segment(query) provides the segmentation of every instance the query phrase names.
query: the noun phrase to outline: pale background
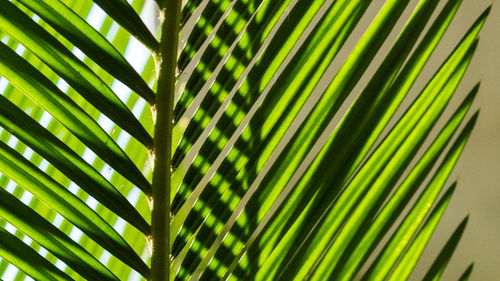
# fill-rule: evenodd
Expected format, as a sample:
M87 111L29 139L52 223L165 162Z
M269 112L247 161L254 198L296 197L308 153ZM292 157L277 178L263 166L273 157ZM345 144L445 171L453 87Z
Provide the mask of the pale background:
M452 175L450 180L458 179L458 185L454 196L437 230L416 269L421 274L414 274L412 280L421 280L416 276L422 276L429 267L439 251L455 228L468 213L471 217L461 241L444 275L442 280L456 280L472 261L476 262L471 280L500 280L500 72L500 5L494 3L488 20L482 30L479 45L468 71L457 92L458 96L454 100L456 105L478 81L482 81L480 91L474 103L473 109L481 109L479 120L464 152ZM424 77L429 77L446 57L464 33L487 6L494 2L490 0L464 0L455 18L433 57ZM412 7L419 1L412 1ZM443 5L445 1L441 1L439 8ZM421 78L420 87L424 85Z
M463 0L462 5L437 49L412 90L409 101L423 88L432 75L446 58L479 15L491 4L493 4L489 17L480 34L479 46L466 74L446 112L438 125L443 124L477 82L481 81L481 87L469 116L476 110L480 108L480 116L472 135L449 181L458 180L458 186L445 214L410 280L421 280L433 261L452 233L466 215L470 215L467 227L460 243L441 280L457 280L471 262L475 263L471 280L489 281L500 280L500 71L500 4L494 4L492 0ZM330 69L332 73L336 71L385 1L375 0L341 51ZM381 61L419 0L412 0L389 38L382 48L357 87L352 91L358 94ZM435 11L440 11L446 1L442 0ZM431 19L436 18L436 12Z
M480 116L472 135L450 179L450 183L458 178L458 185L452 200L444 216L421 259L411 280L420 280L423 276L451 234L466 215L470 215L469 222L457 250L441 280L457 280L471 262L475 263L471 280L500 280L500 72L500 4L496 4L493 8L480 36L480 43L470 66L450 105L438 125L442 125L476 83L482 81L480 90L469 116L477 109L481 110ZM461 7L443 39L412 90L408 102L423 88L432 75L446 58L479 15L494 1L491 0L463 0ZM381 0L374 0L362 20L335 59L328 72L333 75L350 52L364 31L385 1ZM353 94L359 93L386 54L397 35L419 0L412 0L391 35L354 90ZM441 0L436 11L441 11L446 1ZM336 117L330 127L331 130L339 119ZM405 110L402 110L395 115L399 115ZM310 102L306 106L314 106ZM437 15L435 11L432 20Z
M453 231L467 214L470 214L469 222L461 241L441 280L457 280L471 262L475 262L471 280L489 281L500 280L500 72L500 5L495 3L480 36L479 46L468 70L449 109L453 109L478 81L482 81L479 93L472 108L481 110L480 116L469 142L449 181L458 180L457 190L423 257L419 262L411 280L419 280L427 270L439 251ZM492 0L464 0L449 29L422 75L415 86L413 94L417 93L450 52L469 27L488 5L492 4ZM375 1L365 16L365 28L385 1ZM403 18L407 19L418 0L412 0ZM384 52L382 51L377 60L372 63L371 72L380 60ZM438 9L443 6L446 1L440 1ZM399 30L404 22L400 21ZM385 51L391 46L386 44ZM357 30L363 30L362 24ZM448 115L454 110L447 110Z
M459 94L463 95L474 86L477 81L482 80L480 91L474 104L474 108L480 108L481 112L477 125L453 174L452 179L458 178L458 187L445 215L429 245L417 269L425 270L454 229L466 215L470 213L470 219L461 242L444 275L442 280L456 280L471 261L475 262L472 280L500 280L500 72L500 6L498 2L493 7L488 20L485 25L480 36L480 43L467 73L459 89ZM450 50L475 19L493 1L483 0L465 0L462 5L444 40L440 50ZM440 57L444 57L446 52L439 52Z

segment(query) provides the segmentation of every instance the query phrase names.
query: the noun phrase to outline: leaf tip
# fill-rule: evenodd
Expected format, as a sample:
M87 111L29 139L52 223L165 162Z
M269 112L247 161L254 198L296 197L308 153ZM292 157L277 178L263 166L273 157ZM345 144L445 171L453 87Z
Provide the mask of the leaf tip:
M454 192L457 186L458 182L456 179L446 191L444 195L443 194L443 198L449 196L451 196Z
M493 3L491 3L481 14L477 20L476 23L481 23L481 24L485 22L485 21L489 15L490 14Z
M468 222L470 217L470 213L467 213L467 214L460 224L458 228L460 229L464 229Z

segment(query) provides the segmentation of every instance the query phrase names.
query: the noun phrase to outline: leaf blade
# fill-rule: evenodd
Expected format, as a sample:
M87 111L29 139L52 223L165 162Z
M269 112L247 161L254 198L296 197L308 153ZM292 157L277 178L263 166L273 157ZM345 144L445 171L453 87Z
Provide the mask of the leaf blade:
M4 97L0 95L0 125L33 149L46 159L67 176L101 203L131 223L145 234L149 234L149 225L114 186L109 183L105 178L60 140Z
M119 172L140 188L147 193L150 191L150 184L122 150L104 131L95 121L62 92L49 80L36 69L5 45L1 42L0 47L0 73L18 88L47 111L72 132L77 137Z
M474 264L475 263L471 263L463 273L463 274L460 276L459 281L468 281L470 276L471 276L473 270Z
M71 222L89 236L110 252L118 257L145 276L149 275L149 268L113 228L83 202L40 170L18 153L2 142L0 142L0 168L3 174L10 178L44 202Z
M388 280L390 281L401 280L406 280L409 276L412 270L416 264L419 258L445 211L447 206L450 201L456 186L452 186L449 190L447 190L432 212L430 214L428 218L419 231L415 238L411 243L406 253L396 267Z
M422 222L426 213L430 210L431 204L436 199L447 180L457 161L460 156L477 119L477 112L469 121L448 152L438 170L434 174L432 179L415 204L412 210L405 218L405 219L384 249L379 255L376 260L364 276L362 280L378 280L388 275L393 265L399 257L401 253L408 243L413 235L417 231L418 225L416 222Z
M88 24L72 10L59 0L49 0L45 1L29 0L16 0L24 5L31 10L36 13L87 55L91 58L104 69L121 81L150 103L154 103L155 97L153 92L146 83L129 64L123 57L107 40Z
M337 277L333 280L348 280L353 277L367 259L370 253L381 240L384 234L394 222L416 192L418 188L424 180L437 160L437 156L441 155L456 130L461 123L469 109L476 93L472 91L456 111L428 149L398 188L388 202L379 213L366 229L360 231L366 233L359 241L352 241L351 243L354 249L346 254L344 258L339 262L340 267L336 268L332 275Z
M468 216L462 220L462 221L452 234L447 242L440 252L424 277L422 281L431 281L431 280L435 281L439 280L452 256L462 236L468 221Z
M93 0L97 4L121 25L126 29L135 37L139 40L151 50L155 51L159 49L159 43L140 18L139 16L128 2L124 0Z
M0 255L17 267L36 280L45 281L73 281L73 279L68 276L46 260L33 250L14 236L6 231L2 228L0 228Z
M78 272L81 276L90 280L110 280L117 281L118 279L103 265L82 248L68 236L55 227L28 207L23 204L16 198L3 189L0 189L0 216L48 250Z
M22 12L13 4L6 0L1 0L0 25L4 30L21 44L29 49L57 73L77 91L112 120L123 128L140 141L147 147L152 146L152 138L123 103L105 83L81 61L50 34L34 22L27 15Z

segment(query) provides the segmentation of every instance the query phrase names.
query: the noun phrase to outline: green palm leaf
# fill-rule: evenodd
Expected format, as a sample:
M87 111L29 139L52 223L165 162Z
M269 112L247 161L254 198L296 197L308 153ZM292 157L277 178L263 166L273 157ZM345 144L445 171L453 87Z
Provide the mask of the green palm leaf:
M74 280L58 269L52 264L39 255L32 249L14 236L3 229L0 229L0 234L2 247L1 248L2 257L17 265L22 270L37 280Z
M468 217L466 217L460 224L453 233L437 257L427 273L422 280L439 280L442 275L444 270L446 266L450 260L453 253L457 246L464 231L468 221Z
M461 0L434 1L421 0L413 7L408 0L387 0L346 57L342 58L373 1L240 0L105 1L47 0L0 0L0 91L0 225L0 277L5 280L23 280L27 275L36 280L358 280L408 280L451 199L456 183L440 196L474 127L478 113L466 118L480 86L474 87L457 108L447 109L451 100L461 99L457 90L478 45L478 37L488 15L489 7L476 21L414 99L411 92L460 7ZM466 226L467 218L457 228L422 279L439 281ZM445 124L440 121L447 110L455 111ZM467 280L473 270L471 265L459 280ZM406 22L401 30L397 29L399 21Z
M459 281L465 281L469 280L469 278L472 273L473 268L474 264L472 263L464 272L459 279Z

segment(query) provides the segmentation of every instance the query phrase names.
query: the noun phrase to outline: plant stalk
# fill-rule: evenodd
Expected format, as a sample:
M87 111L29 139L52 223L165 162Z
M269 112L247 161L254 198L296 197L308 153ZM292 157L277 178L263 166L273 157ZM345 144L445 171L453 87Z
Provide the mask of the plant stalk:
M172 127L173 113L173 102L175 89L177 56L179 27L181 8L181 0L164 0L161 9L160 16L163 20L161 28L162 32L159 52L157 56L159 66L156 102L154 106L155 121L154 136L154 161L152 187L152 206L151 239L152 244L151 281L170 281L170 235L171 208L170 203Z

